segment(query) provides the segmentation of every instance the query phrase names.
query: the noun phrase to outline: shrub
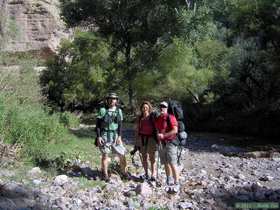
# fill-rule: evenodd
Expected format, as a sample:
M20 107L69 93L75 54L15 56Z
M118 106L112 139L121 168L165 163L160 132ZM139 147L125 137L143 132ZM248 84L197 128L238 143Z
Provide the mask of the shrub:
M43 93L47 98L49 103L54 109L67 110L86 109L103 97L106 83L106 72L105 70L108 66L109 54L108 47L105 41L99 38L94 34L86 32L78 32L72 42L64 40L58 54L47 62L47 69L41 72L40 83L43 88Z
M60 115L56 113L51 115L49 115L45 108L41 104L42 98L40 94L40 88L38 84L38 78L36 73L33 68L36 63L34 60L24 60L19 63L22 69L11 72L0 72L2 78L7 78L1 80L0 105L0 138L6 142L12 144L18 144L22 145L21 155L24 157L30 158L31 160L42 159L46 158L50 152L48 149L48 145L64 144L70 141L71 138L66 127L60 122ZM73 124L74 120L69 117L69 124Z
M55 114L51 116L46 113L41 107L37 107L25 105L14 104L7 107L2 108L1 119L2 135L6 142L13 144L17 143L23 145L24 156L28 156L33 158L37 158L39 156L44 156L47 152L45 149L47 144L55 144L63 142L67 142L67 130L59 121L59 115Z
M65 126L69 128L77 127L80 123L80 121L78 117L74 114L70 112L66 112L68 111L61 113L60 112L59 119L60 123L61 123Z

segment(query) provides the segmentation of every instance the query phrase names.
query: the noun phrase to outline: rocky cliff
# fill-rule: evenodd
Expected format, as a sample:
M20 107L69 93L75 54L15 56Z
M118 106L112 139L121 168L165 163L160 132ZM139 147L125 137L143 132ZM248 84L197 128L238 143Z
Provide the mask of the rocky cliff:
M45 50L54 51L59 44L61 38L67 37L64 24L59 15L59 0L0 0L0 26L1 50L5 51L14 52Z

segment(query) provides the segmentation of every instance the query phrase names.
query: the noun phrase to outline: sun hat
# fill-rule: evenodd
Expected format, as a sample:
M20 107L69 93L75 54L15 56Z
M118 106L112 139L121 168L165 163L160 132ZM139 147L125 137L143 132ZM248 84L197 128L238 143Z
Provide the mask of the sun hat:
M114 98L118 99L118 95L115 93L112 92L110 93L106 96L107 100L109 98Z

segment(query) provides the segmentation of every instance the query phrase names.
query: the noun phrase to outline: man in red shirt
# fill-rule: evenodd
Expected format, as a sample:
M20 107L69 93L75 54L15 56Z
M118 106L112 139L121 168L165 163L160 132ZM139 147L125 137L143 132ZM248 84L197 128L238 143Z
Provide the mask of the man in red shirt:
M173 189L175 192L179 191L179 174L177 168L177 147L174 141L176 141L177 137L178 127L178 123L174 115L170 114L169 115L167 111L168 109L168 103L164 101L160 103L160 116L156 119L155 126L158 132L157 136L159 143L159 152L161 163L164 164L167 178L166 182L169 186L174 184L174 185ZM174 180L174 183L172 181L172 176ZM170 190L170 188L167 189Z

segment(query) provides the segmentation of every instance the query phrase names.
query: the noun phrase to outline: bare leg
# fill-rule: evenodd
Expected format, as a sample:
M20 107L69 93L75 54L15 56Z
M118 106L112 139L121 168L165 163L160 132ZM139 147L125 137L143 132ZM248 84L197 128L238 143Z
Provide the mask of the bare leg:
M148 155L149 154L146 153L142 154L142 163L145 173L145 175L148 175Z
M171 169L170 164L166 163L165 166L166 177L167 176L171 176Z
M169 164L171 169L172 173L175 183L178 183L179 181L179 175L176 164Z
M105 177L108 177L108 155L106 154L102 154L101 165L101 169Z
M155 156L155 152L153 152L149 154L149 158L151 163L151 173L153 177L156 177L157 176L156 171L156 165Z
M127 172L127 166L126 159L124 155L119 155L120 162L121 172L124 174L128 173Z

